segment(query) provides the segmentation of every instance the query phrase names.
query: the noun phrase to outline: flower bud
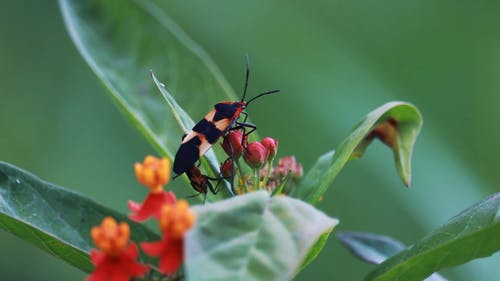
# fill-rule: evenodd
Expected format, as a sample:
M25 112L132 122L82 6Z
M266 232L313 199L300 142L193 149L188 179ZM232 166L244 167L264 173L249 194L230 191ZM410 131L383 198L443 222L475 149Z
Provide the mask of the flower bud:
M274 158L277 152L278 146L278 141L274 139L269 137L266 137L261 140L261 144L266 148L267 152L267 160L270 161Z
M266 162L267 155L267 151L265 147L259 142L251 142L247 147L244 154L244 158L248 165L252 167L253 168L261 168Z
M228 159L222 163L220 167L221 174L225 179L229 179L233 177L233 165L231 159Z
M234 159L238 159L241 156L243 148L242 145L243 132L242 132L238 130L232 130L225 136L221 145L227 155L231 156L231 152Z

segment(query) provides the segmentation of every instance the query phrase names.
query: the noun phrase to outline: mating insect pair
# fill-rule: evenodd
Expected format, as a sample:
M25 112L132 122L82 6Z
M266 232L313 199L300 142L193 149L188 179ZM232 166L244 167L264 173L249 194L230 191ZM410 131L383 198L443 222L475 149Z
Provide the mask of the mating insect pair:
M236 102L224 101L215 104L214 108L185 135L175 157L173 169L178 176L184 173L189 177L192 186L197 192L205 194L210 190L214 195L217 191L217 186L214 188L209 180L215 180L219 181L223 179L222 177L216 178L212 178L202 174L196 164L205 153L210 149L212 145L218 141L221 136L225 136L231 130L243 130L242 146L247 136L251 133L256 130L256 125L245 122L248 114L244 111L251 102L262 96L279 92L279 90L268 91L257 95L249 100L245 101L250 71L249 66L248 56L245 56L246 70L246 75L244 89L242 99ZM239 121L240 115L245 115L243 120Z

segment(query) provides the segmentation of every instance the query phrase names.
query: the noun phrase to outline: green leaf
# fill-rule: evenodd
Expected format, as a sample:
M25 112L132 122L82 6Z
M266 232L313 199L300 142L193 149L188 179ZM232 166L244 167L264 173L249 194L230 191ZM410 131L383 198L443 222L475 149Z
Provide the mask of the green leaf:
M115 0L99 1L59 0L60 5L65 23L69 33L79 52L105 86L118 106L139 130L162 154L172 158L179 146L186 129L182 130L178 125L174 114L170 111L149 76L150 70L154 70L159 80L165 82L176 101L192 116L199 120L211 109L214 103L223 100L236 100L232 90L208 55L194 42L151 0ZM242 79L245 73L242 66Z
M338 221L327 216L310 205L299 200L283 196L271 197L266 191L259 191L236 197L223 201L193 208L197 214L197 221L194 229L187 234L185 250L186 254L186 272L187 280L290 280L298 271L304 263L311 259L315 254L310 254L311 250L318 251L318 240L321 247L326 238Z
M378 235L370 233L356 232L343 232L337 234L338 239L357 257L369 263L375 264L379 264L388 258L396 254L405 248L404 244L393 238L386 236Z
M408 187L411 181L411 168L410 164L412 149L420 130L422 123L421 115L416 107L408 103L400 102L390 102L378 108L371 112L354 128L352 132L340 145L336 152L331 151L321 156L305 176L298 187L294 188L290 195L314 204L318 202L321 196L327 189L346 163L351 159L360 157L370 142L375 138L379 138L393 150L397 168L401 178Z
M373 264L379 264L401 251L405 248L404 244L394 238L370 233L360 232L343 232L341 233L337 233L337 237L342 243L346 247L357 257L364 261ZM436 273L434 273L423 281L446 281L446 279Z
M94 246L90 237L90 230L92 226L99 225L104 217L111 216L120 221L126 221L131 225L132 241L159 240L158 236L143 226L129 221L126 216L103 206L81 195L46 182L16 167L0 161L0 227L9 232L53 255L84 271L89 272L93 269L89 259L88 252Z
M443 268L459 265L478 258L489 256L500 250L500 193L496 193L485 200L469 208L453 218L447 223L410 247L384 262L374 271L367 276L366 280L386 281L393 280L403 280L407 281L420 280Z

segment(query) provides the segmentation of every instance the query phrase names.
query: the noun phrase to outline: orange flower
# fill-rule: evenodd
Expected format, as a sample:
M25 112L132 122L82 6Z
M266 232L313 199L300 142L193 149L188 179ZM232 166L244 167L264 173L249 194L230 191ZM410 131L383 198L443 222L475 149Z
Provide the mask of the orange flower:
M147 155L142 163L135 163L134 168L137 179L142 185L149 187L152 193L159 193L163 190L163 186L169 182L170 178L170 161L166 158L162 158L160 159L150 155Z
M189 208L188 202L184 200L180 200L174 205L167 205L163 206L159 222L160 228L163 233L163 238L161 241L140 243L142 250L147 254L154 257L160 257L159 268L162 273L167 274L171 274L175 273L182 263L184 258L183 247L185 233L195 224L195 215Z
M167 234L173 238L178 239L182 239L184 235L194 224L195 220L195 216L193 212L189 209L189 203L185 200L180 200L174 205L163 205L161 215L159 222L160 228L163 233Z
M159 159L152 156L146 156L143 163L136 163L134 166L135 173L137 178L140 183L150 188L150 192L144 200L142 204L129 200L128 206L132 213L128 216L132 221L140 222L144 221L151 217L160 218L161 207L165 204L171 204L175 203L176 199L175 195L171 192L165 192L163 188L170 180L170 161L166 158Z
M95 267L93 272L85 281L104 281L108 280L119 281L126 281L133 277L138 277L142 276L148 271L148 267L136 261L138 254L137 246L133 243L129 243L130 232L129 225L124 222L118 224L112 217L106 217L102 222L100 226L91 228L91 235L94 242L99 250L92 249L90 253L91 260Z

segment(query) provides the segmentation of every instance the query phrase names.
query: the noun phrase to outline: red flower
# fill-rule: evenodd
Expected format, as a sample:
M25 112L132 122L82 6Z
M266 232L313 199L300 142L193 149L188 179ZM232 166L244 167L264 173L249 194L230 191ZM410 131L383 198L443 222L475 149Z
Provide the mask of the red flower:
M159 222L160 228L163 233L163 238L161 241L151 242L145 242L140 245L143 251L147 254L154 257L160 257L159 268L162 273L167 274L171 274L175 273L182 263L184 258L183 248L184 238L184 234L194 225L195 219L195 215L189 208L187 201L183 200L179 200L175 205L164 205L162 209L161 216Z
M142 204L135 202L131 200L128 201L128 206L131 212L128 217L132 220L137 222L141 222L146 220L151 217L160 218L161 210L162 206L166 204L174 204L176 201L175 193L171 192L167 192L162 190L160 193L154 193L150 192L145 199Z
M138 277L142 276L148 271L148 267L136 261L138 254L137 246L133 243L129 243L130 231L128 224L123 222L119 224L111 217L106 217L102 222L100 226L91 228L91 235L94 242L99 250L92 249L90 253L91 260L95 267L93 272L85 281L104 281L108 280L115 281L126 281L133 277Z
M128 206L132 213L128 216L132 221L140 222L144 221L151 217L160 218L161 207L165 204L172 204L176 202L176 196L171 192L165 192L162 187L170 181L170 161L166 158L159 159L152 156L146 156L143 163L136 163L134 166L135 173L137 178L140 183L150 188L150 192L145 199L142 204L129 200Z
M154 242L144 242L140 244L141 248L143 252L150 256L156 257L160 257L159 266L160 271L164 274L170 275L176 272L182 263L184 258L183 247L183 239L173 239L166 236L160 241Z
M148 267L140 263L136 262L138 255L138 251L135 243L131 243L121 254L114 256L92 249L90 253L91 261L95 265L95 269L92 274L87 277L86 281L129 281L131 277L142 277L149 269Z

